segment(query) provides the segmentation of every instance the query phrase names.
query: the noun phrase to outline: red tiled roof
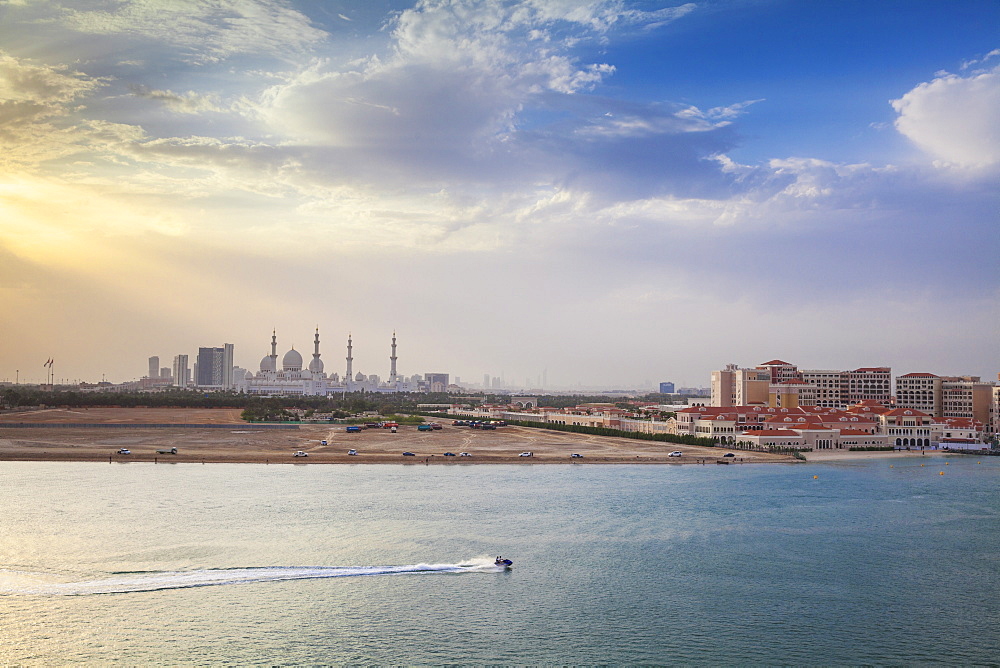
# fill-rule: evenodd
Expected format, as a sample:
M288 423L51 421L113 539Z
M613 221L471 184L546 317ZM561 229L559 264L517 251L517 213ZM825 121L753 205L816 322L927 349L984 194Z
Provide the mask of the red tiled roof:
M878 434L872 434L863 430L853 429L839 429L841 436L875 436Z
M942 419L940 422L954 428L960 428L973 429L978 428L980 424L977 420L970 418L947 417Z
M913 373L905 374L898 377L903 378L914 378L918 377L923 378L937 378L938 376L934 374L918 372L919 373Z
M883 373L892 371L889 367L868 367L866 368L859 368L854 370L855 373L860 372L879 372Z
M892 416L901 416L924 417L931 417L930 415L918 410L910 408L905 408L899 407L881 414Z
M788 363L780 360L771 360L773 361L766 362L759 365L760 366L783 365L788 366L792 366Z

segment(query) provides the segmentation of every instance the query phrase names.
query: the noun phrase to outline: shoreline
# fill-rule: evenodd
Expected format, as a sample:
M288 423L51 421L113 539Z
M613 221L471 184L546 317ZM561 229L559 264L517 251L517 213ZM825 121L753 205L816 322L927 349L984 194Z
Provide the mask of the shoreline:
M625 464L713 465L720 463L795 463L792 456L734 450L731 458L722 457L730 450L717 448L510 426L492 430L475 430L443 422L440 430L420 431L414 426L400 426L395 434L387 429L369 429L348 433L342 424L303 424L291 429L256 429L240 420L239 409L98 408L80 409L57 408L4 414L0 420L0 461L72 461L111 462L122 461L160 463L361 464L487 465L492 464L544 465L553 464ZM156 452L177 447L177 455ZM3 426L31 422L31 427ZM671 451L683 452L681 457L669 457ZM308 456L294 457L299 450ZM114 454L123 449L131 454Z
M440 430L418 431L415 426L401 426L396 434L384 429L368 429L348 434L342 424L302 424L298 428L257 429L241 421L235 409L93 408L76 410L55 408L4 414L0 420L0 461L46 461L172 464L172 463L307 464L377 465L390 464L452 466L484 465L619 464L697 465L835 462L839 461L923 457L956 454L945 451L866 451L826 450L803 453L806 461L787 455L547 430L539 427L503 427L490 432L444 424ZM177 447L177 455L157 452ZM7 426L27 422L31 428ZM667 456L673 450L684 453L678 457ZM308 456L294 457L299 450ZM116 454L126 448L131 454Z

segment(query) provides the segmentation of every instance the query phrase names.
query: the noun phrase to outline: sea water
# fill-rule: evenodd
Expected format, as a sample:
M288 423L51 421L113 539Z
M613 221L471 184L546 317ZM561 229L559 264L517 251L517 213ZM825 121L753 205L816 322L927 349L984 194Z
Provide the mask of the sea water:
M995 664L1000 654L1000 458L958 456L788 465L673 466L587 465L264 465L0 463L0 664L248 665L385 664ZM506 572L491 565L500 553L515 562Z

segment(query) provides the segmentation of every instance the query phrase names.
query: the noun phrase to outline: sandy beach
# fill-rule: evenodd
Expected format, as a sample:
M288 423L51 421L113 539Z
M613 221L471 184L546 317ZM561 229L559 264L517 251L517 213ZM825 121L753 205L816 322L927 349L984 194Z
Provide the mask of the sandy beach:
M838 450L817 450L804 453L807 461L828 461L853 460L917 458L935 456L955 456L957 454L938 450L912 451L860 451Z
M505 427L489 432L454 426L443 420L441 431L418 431L416 426L402 426L395 435L386 429L366 429L358 433L346 433L344 425L303 425L298 429L256 430L239 419L239 409L110 408L83 409L50 409L0 414L0 461L71 461L235 463L353 464L410 463L452 465L487 464L537 464L640 463L644 464L787 463L796 461L790 456L738 451L733 458L722 458L729 450L657 442L569 433L535 428ZM204 427L142 428L151 424L207 425ZM5 428L4 423L38 423L35 428ZM57 427L61 424L108 425L104 427ZM443 456L445 452L470 453L471 457ZM156 451L176 447L177 455L160 454ZM682 457L667 457L669 451L681 450ZM298 450L308 453L308 457L293 457ZM533 457L518 457L521 452L533 452ZM132 451L127 455L116 454L122 448ZM359 452L355 457L347 454L352 448ZM405 450L415 454L411 457L402 455Z

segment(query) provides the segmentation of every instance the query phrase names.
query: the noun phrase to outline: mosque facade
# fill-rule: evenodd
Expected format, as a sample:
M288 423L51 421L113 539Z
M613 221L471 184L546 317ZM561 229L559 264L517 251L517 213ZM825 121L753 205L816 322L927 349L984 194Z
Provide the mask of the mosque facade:
M391 350L389 379L383 382L378 375L366 375L360 372L355 374L353 370L353 346L351 336L348 336L345 374L342 378L338 373L327 374L321 357L319 332L316 328L312 358L306 367L301 353L292 347L282 358L280 369L278 363L276 331L272 333L270 353L261 359L259 371L255 373L247 371L242 379L236 379L235 390L256 395L299 395L322 396L361 391L386 393L416 391L421 391L422 380L418 375L408 379L396 373L396 336L393 332Z

